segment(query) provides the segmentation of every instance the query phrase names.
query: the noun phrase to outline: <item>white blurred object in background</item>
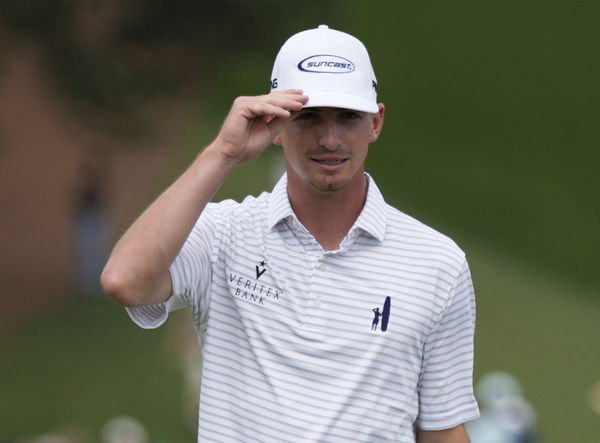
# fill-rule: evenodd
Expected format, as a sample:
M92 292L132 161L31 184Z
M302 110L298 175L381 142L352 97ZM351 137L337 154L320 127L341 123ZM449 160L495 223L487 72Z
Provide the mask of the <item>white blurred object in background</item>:
M500 371L496 371L485 375L476 385L475 392L481 409L481 418L467 424L468 432L472 443L531 443L538 442L537 419L534 409L523 396L521 385L515 377L508 373Z
M101 441L104 443L148 443L148 434L145 428L141 422L135 418L124 416L120 416L110 420L101 428Z
M600 380L593 384L589 391L588 399L590 408L592 409L594 413L600 416Z

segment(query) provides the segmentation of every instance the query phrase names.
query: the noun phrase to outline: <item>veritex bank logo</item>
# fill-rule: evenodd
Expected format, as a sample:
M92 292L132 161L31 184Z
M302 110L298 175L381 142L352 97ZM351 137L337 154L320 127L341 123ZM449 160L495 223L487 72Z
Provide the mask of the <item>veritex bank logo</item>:
M343 57L332 55L314 55L309 57L308 57L299 62L297 66L299 70L306 72L319 73L329 73L340 74L353 72L355 69L355 65L349 60Z
M284 294L277 288L264 281L264 275L268 273L267 262L263 258L255 267L255 280L246 275L230 272L228 277L230 290L231 294L244 300L265 306L265 302L269 301L277 303Z
M255 266L256 274L256 279L258 280L266 271L266 262L263 260L259 263L260 264Z

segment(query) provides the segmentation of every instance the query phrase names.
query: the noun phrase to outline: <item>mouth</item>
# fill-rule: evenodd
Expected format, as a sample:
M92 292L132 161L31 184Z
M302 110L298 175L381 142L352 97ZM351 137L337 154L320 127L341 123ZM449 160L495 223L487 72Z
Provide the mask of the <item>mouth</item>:
M319 169L330 172L334 172L342 169L347 161L347 158L336 159L324 158L326 159L316 158L311 158L311 160L317 164Z
M322 159L312 158L313 161L319 164L327 166L333 166L340 165L347 161L347 158L339 159Z

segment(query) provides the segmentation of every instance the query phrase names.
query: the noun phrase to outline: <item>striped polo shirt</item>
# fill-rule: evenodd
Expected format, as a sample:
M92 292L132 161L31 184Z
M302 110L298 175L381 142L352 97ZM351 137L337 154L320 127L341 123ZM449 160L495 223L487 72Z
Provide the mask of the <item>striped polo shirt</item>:
M472 389L473 343L475 316L474 292L465 255L452 240L386 204L371 176L365 207L337 251L325 251L295 216L287 196L287 179L285 174L271 191L238 203L230 200L208 204L171 268L174 295L165 303L128 309L131 318L143 328L158 328L173 309L188 306L202 342L203 359L198 438L200 442L415 442L415 426L430 430L446 429L476 418L479 413Z

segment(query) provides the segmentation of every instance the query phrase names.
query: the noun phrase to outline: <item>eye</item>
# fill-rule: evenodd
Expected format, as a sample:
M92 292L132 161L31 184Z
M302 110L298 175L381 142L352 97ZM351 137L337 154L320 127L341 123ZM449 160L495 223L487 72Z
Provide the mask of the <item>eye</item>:
M355 111L347 110L340 112L339 117L343 120L352 120L359 119L363 116L361 114Z
M317 112L308 110L303 110L301 111L300 111L296 114L295 119L300 120L304 120L308 121L309 120L313 120L319 118L319 114Z

